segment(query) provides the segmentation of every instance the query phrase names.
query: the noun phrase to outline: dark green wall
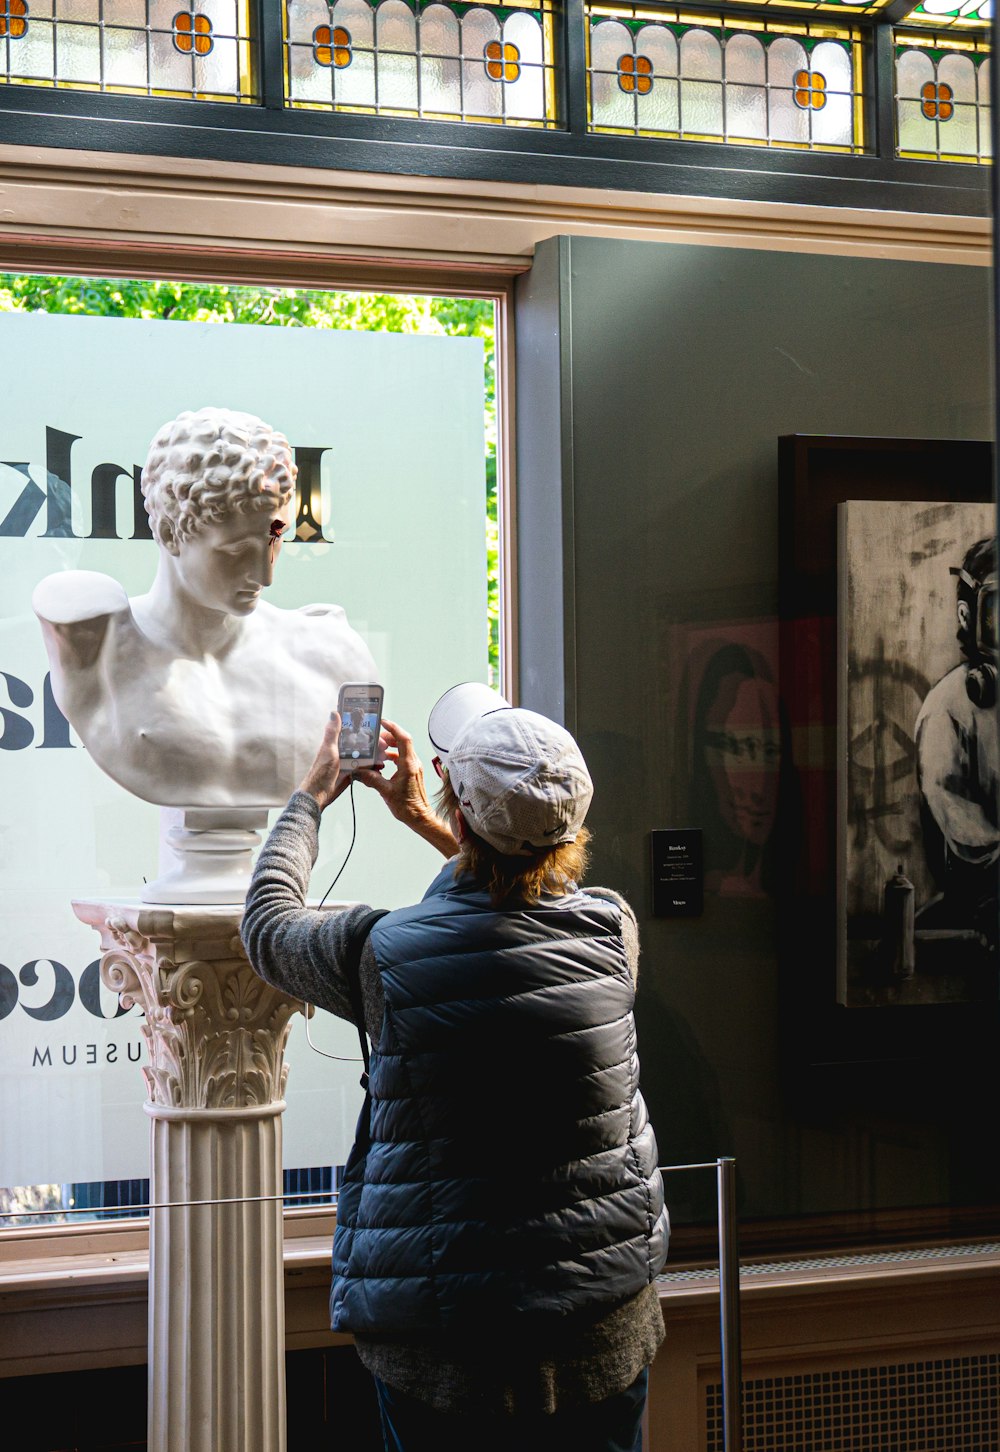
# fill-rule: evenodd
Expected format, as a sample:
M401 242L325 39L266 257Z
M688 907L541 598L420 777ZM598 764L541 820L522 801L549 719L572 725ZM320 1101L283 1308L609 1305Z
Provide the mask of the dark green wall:
M996 1015L929 1010L867 1022L862 1053L825 977L832 925L824 919L788 934L789 910L780 893L742 899L709 895L702 920L662 921L649 917L648 834L653 826L691 825L682 735L684 654L712 623L758 621L762 631L778 631L778 437L793 433L982 439L991 434L990 279L986 269L735 249L560 238L544 243L517 296L519 610L521 703L563 717L579 737L597 783L592 878L625 891L639 914L644 948L639 1007L642 1073L665 1163L736 1153L747 1217L1000 1200L997 1172L980 1147L992 1139L992 1094L985 1056L995 1057ZM710 1199L682 1189L678 1179L671 1195L680 1215L708 1213Z

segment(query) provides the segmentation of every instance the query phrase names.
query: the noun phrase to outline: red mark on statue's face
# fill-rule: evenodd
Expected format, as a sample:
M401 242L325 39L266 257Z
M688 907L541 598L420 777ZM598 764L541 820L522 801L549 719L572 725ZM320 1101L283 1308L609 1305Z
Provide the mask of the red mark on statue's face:
M234 615L249 615L256 607L262 590L272 583L276 562L282 546L281 534L288 525L288 506L279 513L261 510L235 514L220 523L203 525L193 537L181 545L177 557L177 574L187 593L203 607Z

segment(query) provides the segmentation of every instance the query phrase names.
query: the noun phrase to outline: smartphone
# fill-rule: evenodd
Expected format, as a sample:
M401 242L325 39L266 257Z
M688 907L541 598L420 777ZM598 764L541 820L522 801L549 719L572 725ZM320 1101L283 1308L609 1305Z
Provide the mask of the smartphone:
M340 690L338 698L338 710L342 721L339 742L340 765L342 770L372 767L376 762L379 743L384 689L378 683L345 683Z

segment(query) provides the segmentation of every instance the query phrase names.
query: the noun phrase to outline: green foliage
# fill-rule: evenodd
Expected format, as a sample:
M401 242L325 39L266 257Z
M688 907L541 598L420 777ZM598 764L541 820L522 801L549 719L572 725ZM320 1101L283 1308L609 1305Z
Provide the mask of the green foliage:
M484 348L485 462L489 669L491 684L499 685L499 545L496 466L496 390L494 306L488 299L316 290L148 280L17 275L0 273L0 311L40 311L113 317L413 333L482 338Z

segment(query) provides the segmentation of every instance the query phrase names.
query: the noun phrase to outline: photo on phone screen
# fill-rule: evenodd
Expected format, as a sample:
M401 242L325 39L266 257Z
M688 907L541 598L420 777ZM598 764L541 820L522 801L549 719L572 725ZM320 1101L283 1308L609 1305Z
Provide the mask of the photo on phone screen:
M348 683L342 687L338 701L338 710L341 716L341 730L339 740L339 751L342 769L373 766L379 742L383 692L379 685L372 683Z

